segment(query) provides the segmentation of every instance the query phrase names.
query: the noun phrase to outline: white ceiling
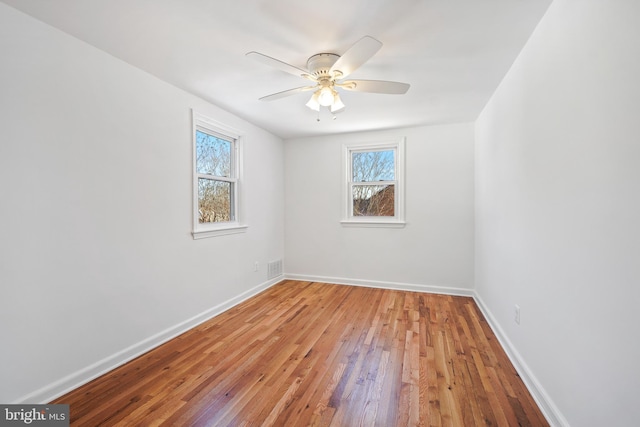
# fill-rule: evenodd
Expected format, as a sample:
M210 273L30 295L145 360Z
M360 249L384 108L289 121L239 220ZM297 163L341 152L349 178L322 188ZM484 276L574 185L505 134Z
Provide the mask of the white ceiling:
M316 2L297 0L1 0L7 4L33 16L168 82L227 110L283 138L420 125L474 121L552 1L546 0L326 0ZM259 97L308 84L306 80L269 67L244 56L248 51L257 51L302 68L309 56L320 52L343 53L363 35L370 35L385 44L376 55L349 77L355 79L388 80L410 83L411 87L406 95L390 95L342 92L341 96L347 107L333 121L326 110L316 122L317 113L305 107L309 92L270 102L258 101Z

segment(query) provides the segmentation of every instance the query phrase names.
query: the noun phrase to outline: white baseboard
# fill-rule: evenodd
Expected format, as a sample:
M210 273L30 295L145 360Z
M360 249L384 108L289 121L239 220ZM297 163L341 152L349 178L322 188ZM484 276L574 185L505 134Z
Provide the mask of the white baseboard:
M445 285L425 285L378 281L374 280L353 279L333 277L314 276L310 275L286 274L285 279L347 285L407 291L444 294L447 295L466 296L473 297L474 293L472 289L459 288Z
M478 294L474 292L473 296L477 304L513 365L545 417L551 426L566 427L570 426L568 422L561 413L548 394L534 375L522 357L513 345L491 312Z
M20 398L13 402L14 404L35 403L45 404L102 375L124 364L214 317L283 280L282 275L261 284L178 324L118 352L42 388Z

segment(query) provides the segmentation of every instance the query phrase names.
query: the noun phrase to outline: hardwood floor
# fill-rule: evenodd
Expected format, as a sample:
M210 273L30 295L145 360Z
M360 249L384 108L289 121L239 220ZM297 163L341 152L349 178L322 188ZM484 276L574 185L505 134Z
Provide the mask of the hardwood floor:
M121 367L59 398L54 402L70 404L72 426L307 426L471 426L475 425L522 426L548 425L471 298L295 281L285 281Z

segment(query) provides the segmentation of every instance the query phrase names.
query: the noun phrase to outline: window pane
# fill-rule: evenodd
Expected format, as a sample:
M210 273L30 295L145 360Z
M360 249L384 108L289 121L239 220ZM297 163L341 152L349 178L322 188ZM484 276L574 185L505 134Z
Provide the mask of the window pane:
M199 223L205 223L228 222L232 221L232 183L208 179L198 178L198 199Z
M196 129L196 165L197 173L206 174L223 177L230 177L231 169L231 142L203 132Z
M352 188L353 216L395 216L395 190L394 185L354 185Z
M391 181L395 180L395 173L394 150L387 150L389 151L352 152L352 162L353 182L364 182L387 181Z

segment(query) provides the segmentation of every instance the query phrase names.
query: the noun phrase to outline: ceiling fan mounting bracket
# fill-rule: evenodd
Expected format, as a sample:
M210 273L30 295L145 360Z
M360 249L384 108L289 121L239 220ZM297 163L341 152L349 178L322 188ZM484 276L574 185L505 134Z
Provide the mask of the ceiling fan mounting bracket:
M336 74L336 70L334 73L330 73L331 68L340 57L339 55L331 53L320 53L310 57L307 62L307 68L309 71L309 73L317 78L327 77L332 78L339 78L331 74Z

